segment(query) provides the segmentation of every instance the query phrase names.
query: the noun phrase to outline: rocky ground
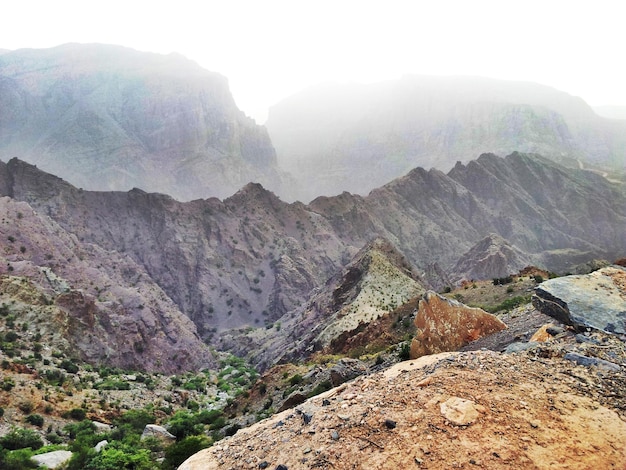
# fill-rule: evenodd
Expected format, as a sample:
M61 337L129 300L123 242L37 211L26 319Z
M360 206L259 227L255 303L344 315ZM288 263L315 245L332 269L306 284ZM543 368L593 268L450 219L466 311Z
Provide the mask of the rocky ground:
M603 333L576 334L560 327L532 348L514 354L480 351L439 354L401 363L383 372L361 377L243 430L233 437L195 455L181 466L180 470L248 468L328 469L413 468L447 469L454 468L559 468L567 469L626 468L626 350L621 340ZM611 365L585 366L564 358L569 353L595 359L609 359Z

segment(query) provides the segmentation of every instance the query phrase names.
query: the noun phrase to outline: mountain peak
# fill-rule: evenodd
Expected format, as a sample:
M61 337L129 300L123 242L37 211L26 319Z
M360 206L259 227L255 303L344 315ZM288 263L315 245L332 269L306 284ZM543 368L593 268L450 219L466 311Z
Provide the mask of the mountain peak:
M464 279L469 280L473 279L480 280L504 277L517 272L521 269L531 264L531 257L514 246L501 236L495 233L491 233L478 242L466 253L457 262L453 270L458 279Z

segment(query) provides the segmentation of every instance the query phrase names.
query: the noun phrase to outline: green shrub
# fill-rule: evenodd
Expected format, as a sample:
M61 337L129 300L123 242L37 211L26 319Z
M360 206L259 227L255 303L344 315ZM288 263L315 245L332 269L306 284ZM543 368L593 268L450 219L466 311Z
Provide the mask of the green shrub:
M34 408L34 404L30 401L23 401L18 404L18 408L24 413L30 413Z
M303 378L301 374L296 374L289 378L289 384L292 386L299 384L303 381Z
M175 436L176 436L177 440L181 440L187 436L201 434L204 430L203 424L199 422L196 416L186 411L178 411L169 419L166 426L169 432Z
M165 452L165 459L162 464L162 469L167 470L173 470L175 469L190 456L211 445L211 440L205 436L188 436L168 447Z
M50 432L46 434L46 439L52 444L60 444L64 441L63 440L56 432Z
M0 447L0 468L3 470L21 470L37 468L37 464L31 460L32 452L29 448L11 451L5 450Z
M134 409L126 412L119 418L115 422L116 425L120 426L125 424L130 426L132 430L139 433L143 432L144 429L147 424L156 423L156 418L154 414L146 410L140 409Z
M44 419L41 415L37 414L28 415L25 419L26 422L35 426L42 427L44 423Z
M331 389L332 387L332 383L328 380L327 380L320 382L308 395L308 397L312 397L320 394Z
M13 427L9 432L0 439L0 445L6 449L11 450L29 448L36 450L42 447L44 443L37 433L29 429Z
M81 421L85 420L86 416L86 412L84 409L80 408L74 408L69 411L69 417L77 421Z
M402 360L406 360L410 359L410 344L409 342L405 342L401 344L399 352L399 358Z
M135 470L152 470L154 467L150 459L150 454L149 450L141 448L137 448L131 445L114 441L108 445L88 461L84 467L85 470L120 470L124 469Z
M507 311L530 302L532 296L517 296L507 299L500 304L493 307L486 308L487 312L494 313L501 311Z
M64 359L61 363L60 367L70 373L74 374L78 372L79 371L79 367L73 361L66 359Z
M123 380L116 380L111 378L107 378L107 379L98 383L94 385L94 388L98 390L130 390L130 384Z

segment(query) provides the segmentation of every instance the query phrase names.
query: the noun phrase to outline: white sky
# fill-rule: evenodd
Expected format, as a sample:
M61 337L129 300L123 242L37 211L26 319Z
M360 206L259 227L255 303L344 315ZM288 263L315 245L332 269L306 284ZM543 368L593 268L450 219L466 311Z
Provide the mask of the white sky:
M269 106L300 89L324 81L353 81L368 82L399 77L407 73L439 75L470 75L539 82L581 97L591 105L626 105L626 5L618 0L571 1L551 0L432 0L428 1L390 0L317 0L313 1L249 0L198 1L78 0L14 0L0 4L0 48L10 49L51 47L68 42L119 44L140 50L164 53L179 52L206 68L227 76L238 106L262 124Z

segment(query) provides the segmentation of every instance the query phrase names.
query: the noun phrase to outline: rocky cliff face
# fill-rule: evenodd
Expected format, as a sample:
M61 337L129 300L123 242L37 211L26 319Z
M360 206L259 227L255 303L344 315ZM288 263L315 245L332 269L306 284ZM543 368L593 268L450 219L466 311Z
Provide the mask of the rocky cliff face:
M401 79L369 85L324 85L307 89L277 104L270 110L267 126L277 151L280 164L294 175L298 183L298 197L307 200L320 194L333 195L345 190L362 194L406 173L416 166L427 168L433 167L446 171L458 160L466 161L486 152L505 155L514 151L538 153L558 161L565 160L575 164L575 158L622 168L623 148L625 142L626 122L599 117L580 99L538 84L465 77L441 77L407 76Z
M2 55L0 61L0 156L5 161L16 156L69 181L75 186L93 190L127 190L137 186L145 191L166 193L180 200L230 195L250 181L257 181L278 190L282 182L277 170L275 153L266 131L237 109L224 76L204 70L193 62L175 54L164 56L139 52L115 46L69 44L46 50L20 50Z

